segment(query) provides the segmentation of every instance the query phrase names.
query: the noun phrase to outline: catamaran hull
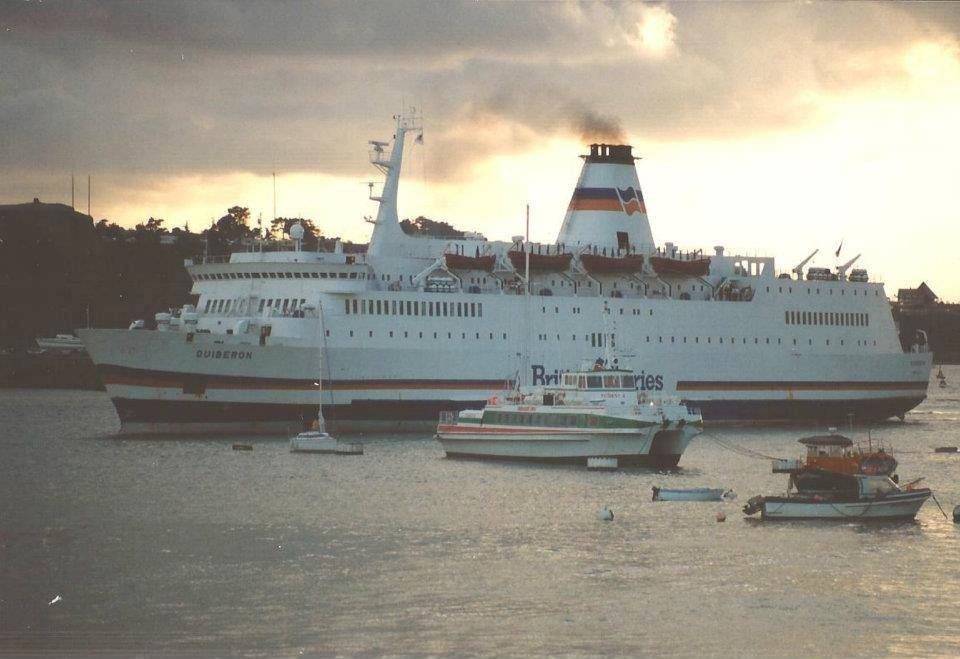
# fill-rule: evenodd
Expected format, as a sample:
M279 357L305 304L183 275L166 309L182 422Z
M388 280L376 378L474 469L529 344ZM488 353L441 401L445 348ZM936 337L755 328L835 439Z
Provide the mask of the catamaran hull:
M453 426L440 426L437 437L448 457L585 464L590 457L616 458L619 466L676 467L689 442L700 432L694 428L661 430L652 428L644 432L618 433L577 432L563 433L554 431L533 433L520 431L496 430L463 430Z

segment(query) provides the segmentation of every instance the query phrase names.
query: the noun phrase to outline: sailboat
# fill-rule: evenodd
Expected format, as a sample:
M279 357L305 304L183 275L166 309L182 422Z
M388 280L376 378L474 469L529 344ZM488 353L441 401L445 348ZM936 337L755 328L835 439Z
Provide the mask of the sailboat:
M363 443L340 441L325 431L325 425L322 408L322 368L324 360L323 353L323 344L318 340L318 371L317 388L319 401L317 418L312 422L310 429L301 432L290 439L290 453L331 453L343 455L363 455ZM321 309L318 305L317 312L318 335L322 317ZM295 236L294 229L301 226L298 224L291 228L291 236ZM304 312L310 312L309 305L305 305ZM302 226L300 233L302 237Z
M947 385L945 376L942 370L942 364L938 368L938 372L936 376L939 382L939 386L944 389Z

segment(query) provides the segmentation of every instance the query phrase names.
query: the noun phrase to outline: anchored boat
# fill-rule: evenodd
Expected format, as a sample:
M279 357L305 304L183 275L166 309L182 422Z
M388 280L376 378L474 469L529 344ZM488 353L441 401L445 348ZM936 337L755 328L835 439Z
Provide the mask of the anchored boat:
M900 520L913 519L923 504L933 493L927 488L915 488L916 480L901 488L894 472L898 462L882 446L876 450L871 446L866 450L854 445L850 439L836 434L799 439L807 448L806 460L774 460L772 472L789 474L788 489L786 496L756 496L749 499L742 511L749 516L759 512L764 520L811 519L868 519Z
M576 463L586 464L590 458L614 458L619 466L675 467L689 443L701 431L702 419L699 413L680 403L646 400L645 393L638 390L637 377L632 371L609 366L605 360L598 359L593 368L564 373L556 386L525 388L504 398L491 397L484 408L442 413L436 434L447 456Z

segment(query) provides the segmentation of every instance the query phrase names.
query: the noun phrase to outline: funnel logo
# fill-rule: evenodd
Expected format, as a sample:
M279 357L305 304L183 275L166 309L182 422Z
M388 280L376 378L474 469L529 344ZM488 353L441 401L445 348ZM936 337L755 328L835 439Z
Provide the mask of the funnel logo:
M624 189L617 188L617 193L625 213L631 215L636 212L646 213L645 205L643 199L641 191L631 186Z

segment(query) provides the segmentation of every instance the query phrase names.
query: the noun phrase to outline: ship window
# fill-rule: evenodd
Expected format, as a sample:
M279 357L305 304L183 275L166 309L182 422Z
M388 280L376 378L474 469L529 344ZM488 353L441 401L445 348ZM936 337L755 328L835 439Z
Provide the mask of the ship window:
M381 300L376 300L376 314L378 315L382 315L382 304Z
M443 302L442 304L441 302L441 308L442 316L446 317L448 314L448 304L447 302Z
M493 333L490 333L489 336L489 337L492 341L493 337ZM559 339L559 336L558 337Z
M707 337L707 343L710 344L711 342L711 337Z
M633 389L636 385L635 380L633 376L624 375L622 378L622 388L629 389Z
M315 271L311 273L310 273L312 278L319 278L319 273Z
M619 377L615 375L608 375L603 377L603 382L604 388L608 388L612 389L619 388Z
M389 338L393 338L394 334L394 332L393 331L389 331L388 334Z
M476 334L476 339L479 340L480 336L478 332Z
M420 314L421 316L425 316L427 315L426 310L427 303L425 302L421 302L420 305Z
M865 325L868 326L869 326L869 315L865 313L864 315Z
M291 272L287 272L283 275L287 278L293 278L293 273Z
M373 332L372 330L368 332L368 335L371 339L373 336Z
M433 334L433 338L436 339L438 338L437 332L434 332Z
M478 316L482 317L483 316L482 303L477 303L477 312Z
M423 337L423 333L421 330L419 333L418 331L419 338L422 339Z
M355 272L350 272L349 274L349 278L352 279L356 279L357 277L357 273Z
M786 324L790 324L790 312L785 312L785 322Z
M476 305L475 303L471 303L469 304L470 308L470 316L475 318L476 314Z
M342 279L346 279L348 277L348 273L346 272L339 272L338 274L338 278Z
M282 311L285 314L288 308L290 300L285 298L284 300L283 298ZM228 307L229 309L229 305L228 303Z
M400 301L398 305L398 309L399 315L404 315L404 302Z
M765 339L766 344L769 344L770 342L770 341L769 337Z
M319 274L320 278L328 278L328 273L326 272L320 272Z
M224 307L225 300L221 299L218 301L216 313L220 313L223 311Z
M354 336L354 331L352 330L349 331L349 336L352 337Z
M293 272L294 278L301 278L301 273L299 272L295 272L294 274Z
M458 302L457 305L457 316L460 317L462 316L462 303Z
M397 315L397 303L395 300L391 301L391 314L393 315Z
M412 304L409 300L406 303L406 315L413 315L412 312Z
M404 331L404 338L408 338L408 332L406 331Z
M265 304L266 300L262 299L261 298L259 305L258 312L261 313L264 311Z
M452 339L452 333L448 332L448 339Z
M586 376L587 382L587 387L590 389L597 389L602 388L602 380L601 376L592 376Z
M582 376L578 376L578 386L580 389L584 389L587 387L586 382L586 376L580 375Z
M507 334L505 333L504 332L502 336L503 340L506 340L507 338Z

